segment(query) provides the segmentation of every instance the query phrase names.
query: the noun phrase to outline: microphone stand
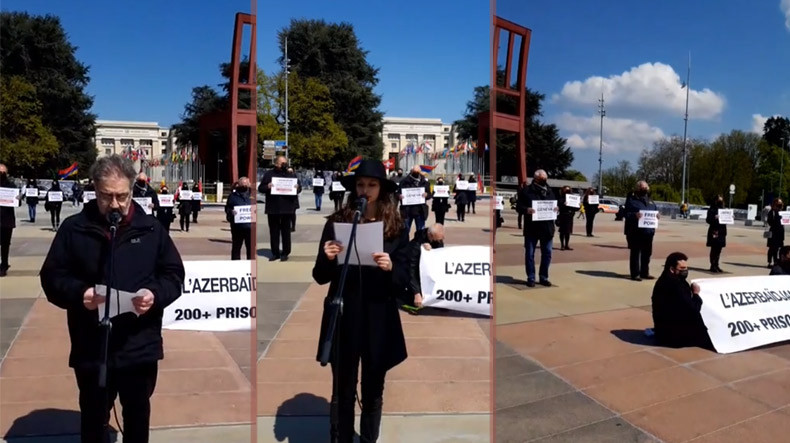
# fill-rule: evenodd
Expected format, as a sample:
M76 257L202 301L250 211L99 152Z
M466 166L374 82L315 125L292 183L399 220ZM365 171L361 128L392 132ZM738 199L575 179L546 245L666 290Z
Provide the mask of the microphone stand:
M117 220L111 215L109 260L109 274L106 282L107 286L105 296L104 315L100 322L101 334L99 377L98 384L99 388L104 389L107 400L106 403L109 403L109 391L107 387L108 357L108 353L110 334L112 328L112 324L110 320L110 312L112 285L114 278L114 259L115 241L117 230ZM104 422L104 429L106 433L109 424L108 422Z
M339 433L339 389L340 363L340 342L337 328L343 313L343 300L342 296L349 267L349 261L356 236L357 226L367 206L367 199L361 198L358 210L354 213L349 241L346 250L347 251L341 271L340 280L335 294L330 304L330 316L327 334L321 346L320 363L322 367L326 366L331 356L333 373L332 403L330 407L330 425Z

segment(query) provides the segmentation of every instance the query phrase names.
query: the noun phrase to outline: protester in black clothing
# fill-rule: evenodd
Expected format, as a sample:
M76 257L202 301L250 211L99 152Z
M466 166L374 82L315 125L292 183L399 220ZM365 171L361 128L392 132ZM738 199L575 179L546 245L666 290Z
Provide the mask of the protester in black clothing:
M639 181L637 185L635 194L627 199L625 207L625 232L628 246L630 250L630 275L632 280L637 281L644 279L654 279L649 272L649 266L655 232L655 228L638 228L638 222L643 216L642 211L657 211L657 205L649 198L649 185L644 181Z
M316 212L321 210L323 195L325 191L325 184L319 186L313 186L313 190L315 202ZM324 180L324 176L322 171L316 171L313 179L319 179Z
M235 223L235 217L238 206L251 206L250 181L247 177L241 177L235 190L229 197L225 205L226 218L231 225L232 243L231 260L240 260L241 256L241 248L243 243L246 249L246 259L251 261L251 223Z
M162 225L164 227L165 231L169 233L170 229L170 226L175 219L175 215L173 213L173 206L166 207L159 204L155 212L156 217ZM169 191L166 185L164 185L160 188L159 195L168 195Z
M702 300L699 295L699 285L690 285L687 281L688 271L687 256L679 251L669 255L666 260L663 273L656 282L652 295L652 312L655 336L658 343L664 346L675 347L697 346L709 349L713 348L700 312L702 304Z
M156 385L159 360L164 356L161 330L164 309L180 296L185 273L181 258L171 238L154 218L146 216L142 208L131 199L135 172L130 161L117 155L99 158L90 170L96 185L97 199L86 204L81 212L67 218L56 235L40 272L40 283L49 302L66 310L71 344L69 366L74 370L78 387L81 416L81 442L86 443L104 443L109 441L108 426L110 411L116 396L121 398L125 443L147 443L149 438L150 400ZM136 313L126 313L113 317L108 354L107 389L98 388L101 333L99 321L104 312L97 309L106 296L97 292L94 286L107 284L106 277L112 271L112 288L138 294L132 301ZM110 212L119 212L121 217L116 240L113 269L109 269Z
M573 250L569 245L570 237L573 231L573 224L575 212L580 209L567 205L566 200L566 196L572 193L570 186L566 186L561 189L560 196L558 202L559 213L556 222L556 224L559 229L559 234L561 245L561 250Z
M432 200L431 210L435 213L436 222L443 225L445 220L445 214L449 211L450 207L449 201L449 197L436 197L434 192ZM436 186L444 186L445 184L443 177L439 177L436 182Z
M454 197L456 208L457 220L461 222L465 221L466 207L468 203L468 193L464 190L459 190L457 183L453 188Z
M35 223L37 210L37 206L39 202L39 197L37 192L36 196L25 197L26 202L28 207L28 211L29 219L30 223ZM38 185L36 179L27 179L26 189L30 188L35 189L38 193Z
M770 275L790 275L790 246L782 246L779 251L779 262L771 269Z
M405 227L407 232L411 231L412 221L416 225L416 229L420 230L424 229L428 215L428 208L427 204L403 205L403 189L423 188L423 198L430 199L430 184L422 174L419 166L415 166L411 171L409 175L402 179L399 184L400 213L405 223Z
M596 196L597 194L596 190L591 187L585 193L583 200L584 212L586 220L586 233L587 237L593 237L594 220L599 210L599 204L589 204L590 196Z
M60 216L62 205L62 200L63 194L58 180L54 180L50 188L47 192L45 202L45 209L50 213L53 232L57 230L60 224ZM57 193L57 192L61 193L61 199L58 201L52 201L52 193Z
M83 192L82 188L79 183L76 180L72 188L72 200L73 206L79 206L82 202Z
M266 194L265 212L268 219L272 256L269 261L279 260L287 261L291 250L291 237L292 217L296 211L298 200L298 193L302 190L297 180L297 195L286 195L272 194L273 178L287 178L296 179L295 175L287 171L287 159L281 156L276 159L274 169L265 173L257 191ZM282 249L280 249L280 240L282 240Z
M330 188L329 198L333 201L334 205L334 210L337 211L341 208L343 198L345 194L345 191L336 191ZM335 171L332 176L332 183L336 182L340 183L341 174Z
M471 210L473 214L476 214L475 206L476 198L477 186L477 182L474 174L471 174L468 179L469 184L467 190L468 198L466 214Z
M10 247L13 231L16 227L15 208L11 207L0 207L0 277L6 276L9 268L9 257ZM16 188L13 182L9 179L7 166L0 163L0 187L5 188ZM21 198L21 194L17 194L17 199Z
M331 301L338 289L342 268L339 263L344 246L349 239L335 237L334 223L351 223L359 196L365 196L368 202L360 223L383 222L384 250L372 256L377 266L350 266L342 295L344 305L335 336L337 347L332 352L332 371L338 378L337 390L332 393L330 417L337 417L330 422L331 442L351 443L354 439L355 401L359 367L361 359L361 401L360 438L361 442L375 442L378 438L381 419L385 378L388 371L406 359L407 355L404 336L398 310L397 299L408 283L407 233L392 196L397 190L397 184L387 179L383 165L378 160L363 160L353 175L344 177L343 185L352 192L346 205L331 216L324 227L312 276L319 285L330 284L325 302L319 343L323 342L328 333ZM335 367L335 355L341 367Z
M95 186L93 183L92 178L91 180L89 177L88 182L85 187L84 190L85 191L95 192Z
M445 233L443 224L437 223L431 226L415 232L413 239L408 243L409 271L409 280L407 290L405 295L407 303L411 303L416 308L421 308L423 299L420 276L420 261L422 250L438 249L444 246L444 239Z
M295 232L296 222L297 218L296 211L301 207L298 196L295 200L295 209L291 216L291 223L290 228L291 232ZM297 177L294 170L295 169L288 167L287 172L295 177ZM301 183L297 180L298 193L300 193L302 189Z
M155 217L159 207L158 197L156 191L152 188L148 182L148 178L146 174L141 172L137 176L133 189L133 198L150 198L152 202L148 204L148 208L144 208L146 212L150 211L150 215Z
M710 247L710 272L715 273L720 273L724 271L719 266L719 262L722 250L726 246L727 228L726 224L719 223L719 217L718 210L724 208L724 200L722 195L718 195L711 205L707 213L706 221L709 226L707 234L707 239L706 246Z
M192 223L198 224L198 214L202 208L202 193L199 184L194 184L192 188L193 198L191 203ZM200 199L195 199L195 193L200 193Z
M768 213L766 218L768 225L769 238L767 240L768 254L767 252L768 266L770 269L774 264L778 264L778 252L781 247L784 246L785 232L784 225L781 224L781 215L778 213L783 210L784 207L782 199L777 198L772 202L771 209Z
M176 197L178 200L178 204L179 222L181 231L189 232L190 222L190 217L192 209L192 198L190 194L188 199L182 195L181 191L186 191L189 195L191 192L187 183L183 183L181 189L177 191Z
M541 258L538 278L541 285L549 287L553 284L549 280L549 271L552 255L553 239L555 232L555 224L553 220L532 221L536 212L532 205L534 201L558 201L547 183L548 176L544 170L537 170L534 174L532 183L522 189L519 195L519 202L526 214L523 227L525 250L525 265L527 277L527 287L535 287L535 252L540 242ZM555 205L554 212L559 213L559 207Z
M522 230L522 226L525 214L525 207L519 203L519 196L523 190L527 185L524 181L518 185L517 190L515 195L510 198L511 209L515 210L518 216L517 221L518 229Z

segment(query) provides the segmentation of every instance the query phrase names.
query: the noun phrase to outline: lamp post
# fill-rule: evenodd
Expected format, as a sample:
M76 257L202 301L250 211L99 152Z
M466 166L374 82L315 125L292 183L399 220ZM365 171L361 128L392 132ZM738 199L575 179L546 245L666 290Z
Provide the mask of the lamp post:
M602 91L601 99L599 101L599 112L601 120L600 125L600 130L599 153L599 176L598 191L598 195L603 195L602 176L602 161L603 127L603 123L605 112L604 96Z
M290 60L288 57L288 40L286 35L285 39L284 54L285 93L285 140L286 148L285 155L289 166L291 165L289 151L290 151L289 138L289 128L288 97L288 77L290 66Z
M686 82L681 87L686 89L686 101L684 119L683 153L683 162L682 185L682 203L686 202L686 190L687 146L687 137L688 115L690 80L690 52L689 54L687 76Z
M780 137L781 143L780 142L781 158L780 176L779 197L781 198L783 194L783 165L784 157L785 143L785 139L783 136L781 139Z

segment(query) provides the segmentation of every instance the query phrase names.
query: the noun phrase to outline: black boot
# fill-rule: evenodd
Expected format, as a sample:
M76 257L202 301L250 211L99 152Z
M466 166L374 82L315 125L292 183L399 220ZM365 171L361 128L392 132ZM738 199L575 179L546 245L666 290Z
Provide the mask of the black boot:
M360 419L360 443L375 443L379 436L381 420L382 416L381 399L376 402L376 408L371 408L371 410L366 410L363 408Z

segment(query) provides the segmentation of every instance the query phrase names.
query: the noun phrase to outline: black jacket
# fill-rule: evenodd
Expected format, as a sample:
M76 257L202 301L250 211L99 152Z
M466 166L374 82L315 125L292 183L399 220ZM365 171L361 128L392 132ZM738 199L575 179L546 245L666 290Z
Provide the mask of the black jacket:
M15 214L15 208L11 207L0 207L0 228L5 229L12 229L16 227ZM16 187L13 182L9 180L6 180L0 183L0 187L7 188L15 189Z
M790 266L786 265L783 266L780 262L780 264L776 264L771 270L770 274L768 275L790 275L790 269L786 269L786 268L790 268Z
M298 194L301 193L302 188L298 181L297 195L293 196L289 195L272 195L268 186L272 181L273 178L297 178L297 175L281 170L273 169L265 173L257 191L265 194L265 214L276 215L290 215L295 213L298 206Z
M542 188L535 183L531 184L523 188L519 193L518 203L522 208L524 215L523 233L525 237L543 239L548 239L553 237L555 233L555 224L554 220L538 221L532 221L532 214L528 214L528 209L532 208L532 202L538 200L557 200L551 188L547 185L545 189Z
M707 237L706 246L710 247L715 246L726 247L727 225L719 223L719 221L717 217L719 208L715 206L711 206L707 212L706 221L709 226L707 233Z
M249 192L242 193L236 192L232 192L228 198L225 206L226 220L234 227L247 230L251 229L251 223L245 223L235 224L235 217L233 213L234 208L238 206L251 206L251 200Z
M341 353L359 352L364 358L368 358L374 370L388 370L396 366L407 358L405 340L400 319L397 300L406 288L408 276L407 239L405 232L399 238L384 241L384 252L389 253L393 264L393 269L390 273L375 267L350 265L342 297L344 304L343 315L338 326L339 338L341 342ZM330 261L323 251L324 243L335 238L333 221L328 221L324 227L315 264L312 272L313 278L320 285L330 284L324 303L324 312L321 325L317 360L320 360L320 347L328 332L329 320L329 311L327 307L331 302L338 288L342 267L338 263L340 256Z
M771 233L771 238L767 239L767 247L780 247L784 244L785 234L785 227L781 223L781 217L778 212L772 209L768 214L766 220Z
M113 287L126 292L136 292L144 287L154 293L155 301L149 311L140 317L129 312L113 318L108 360L110 367L121 367L163 359L163 348L161 332L163 311L181 295L185 272L180 255L169 235L157 220L147 216L137 203L132 202L130 221L124 222L119 230L116 242ZM54 239L40 272L41 285L48 300L55 305L66 310L71 344L70 367L94 367L100 362L100 332L99 321L104 312L87 310L83 304L83 293L98 284L105 284L109 270L108 259L110 239L107 223L98 211L97 201L93 200L85 205L81 212L65 219Z
M151 215L156 216L159 207L158 195L150 185L146 184L144 188L140 188L136 183L133 187L133 198L151 198L152 203L154 207L153 207Z
M465 205L469 203L469 198L468 193L464 190L458 190L456 183L453 187L454 198L456 205L460 206Z
M652 313L654 324L654 330L657 341L664 345L673 347L694 346L709 347L709 337L700 312L703 300L697 295L693 294L688 282L665 271L656 282L652 295Z
M192 202L191 198L188 200L181 200L181 191L189 191L188 187L184 188L183 186L177 191L178 199L178 215L190 215L192 212Z
M573 223L575 212L579 211L580 208L576 208L568 205L566 203L564 194L560 194L558 202L559 213L555 224L559 227L560 232L572 233L573 227Z
M313 193L317 195L323 195L325 191L326 179L324 182L324 186L313 186ZM324 179L324 175L317 174L313 177L315 178Z
M398 195L402 195L402 189L413 188L423 188L426 195L426 200L431 199L430 184L421 174L417 179L408 174L399 182ZM400 209L403 218L421 216L427 219L428 213L428 208L427 204L417 205L410 205L404 206L401 200Z
M32 180L27 182L24 189L23 188L23 195L25 195L25 200L28 205L35 206L39 203L39 198L38 194L34 197L28 197L24 194L25 193L27 188L35 188L38 192L38 185L36 180Z
M192 189L193 193L201 193L201 198L200 200L194 199L194 195L192 200L191 203L191 209L193 213L195 212L199 212L202 208L202 193L199 186L195 185Z
M626 200L625 209L625 218L624 229L627 236L635 235L652 236L656 233L654 228L638 228L638 215L640 211L657 211L658 209L656 205L648 196L643 197L633 196Z

